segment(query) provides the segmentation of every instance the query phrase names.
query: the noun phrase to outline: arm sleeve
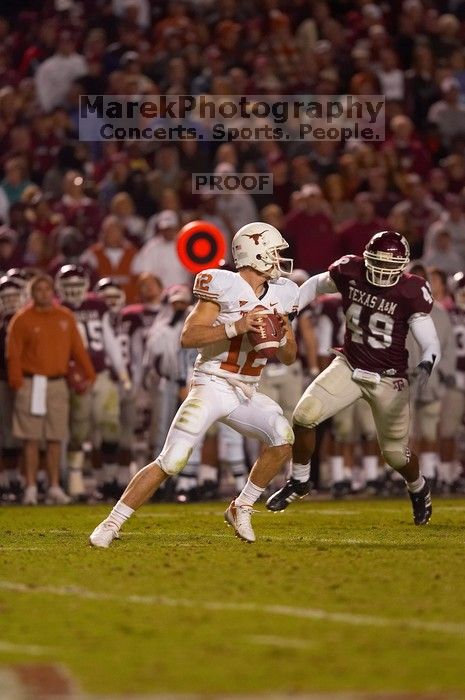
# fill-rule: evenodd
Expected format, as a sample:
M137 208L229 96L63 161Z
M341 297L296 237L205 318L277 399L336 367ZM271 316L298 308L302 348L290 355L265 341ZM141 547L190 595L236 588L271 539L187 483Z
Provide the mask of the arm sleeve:
M83 341L75 320L72 316L70 321L71 327L71 355L86 373L88 379L92 382L96 380L96 374L88 353L84 346Z
M414 314L409 321L410 329L415 340L419 345L421 352L421 361L427 361L437 365L441 356L440 344L432 318L429 314Z
M300 311L310 304L317 296L327 293L336 293L338 289L329 272L325 272L312 277L302 284L299 291L299 311Z
M111 364L116 372L120 380L127 377L127 369L123 357L120 345L111 326L108 312L103 315L102 321L103 341L106 354L107 354Z
M9 323L7 334L7 345L6 352L8 368L8 380L11 387L18 390L22 385L23 381L23 375L21 365L21 357L23 346L23 338L20 325L16 319Z

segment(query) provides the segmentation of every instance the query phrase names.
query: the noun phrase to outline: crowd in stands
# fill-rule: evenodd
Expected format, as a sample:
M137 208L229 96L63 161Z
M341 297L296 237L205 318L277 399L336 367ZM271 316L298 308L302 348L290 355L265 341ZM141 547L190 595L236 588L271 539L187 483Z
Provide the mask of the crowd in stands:
M109 278L124 294L125 305L156 303L143 298L145 274L157 285L165 326L177 329L190 302L191 274L179 263L175 239L182 225L198 218L218 226L228 243L241 225L259 219L277 226L289 242L296 268L310 275L325 270L334 259L345 254L360 254L373 233L387 228L401 232L409 241L413 258L426 267L436 300L453 305L446 285L465 268L465 1L394 0L388 3L359 0L156 0L46 0L11 6L0 18L0 276L22 267L56 276L65 264L79 265L88 280L86 290L92 291L102 278ZM83 142L78 137L79 94L176 95L204 93L214 95L386 95L386 137L383 142L341 141L161 142ZM273 194L192 192L191 173L268 172L273 175ZM318 365L318 348L303 348L304 383ZM210 466L217 458L203 454L197 460ZM159 371L159 381L180 381ZM232 461L243 463L251 460L245 455ZM204 482L215 481L210 471ZM242 465L234 473L240 481Z

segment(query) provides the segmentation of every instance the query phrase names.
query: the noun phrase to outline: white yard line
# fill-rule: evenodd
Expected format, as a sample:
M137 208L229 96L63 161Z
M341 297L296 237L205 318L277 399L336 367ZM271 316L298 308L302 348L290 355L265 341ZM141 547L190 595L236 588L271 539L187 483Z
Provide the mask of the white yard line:
M355 626L403 628L414 630L435 632L465 637L465 623L424 621L420 619L404 618L394 619L368 615L339 612L333 612L322 609L297 607L275 604L242 603L169 598L164 596L120 595L89 590L74 586L31 586L17 582L0 580L0 590L30 594L42 594L55 596L79 598L85 600L110 601L120 603L153 606L163 606L175 608L189 608L216 611L247 612L270 615L278 615L291 618L315 620Z
M11 643L0 639L0 652L9 653L16 653L37 656L43 655L48 653L54 651L54 649L50 647L31 645L17 644Z
M268 635L251 635L244 637L245 641L256 645L302 650L307 650L315 647L315 643L307 640L299 639L295 639L278 636Z

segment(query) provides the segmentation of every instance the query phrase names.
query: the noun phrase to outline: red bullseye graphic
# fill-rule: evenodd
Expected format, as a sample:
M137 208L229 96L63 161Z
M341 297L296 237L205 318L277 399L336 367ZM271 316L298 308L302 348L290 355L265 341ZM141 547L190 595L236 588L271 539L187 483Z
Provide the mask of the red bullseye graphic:
M184 226L178 234L177 243L177 250L179 258L184 266L191 272L195 274L207 268L216 267L223 265L226 251L226 245L224 237L221 231L216 226L206 221L198 220L189 223Z

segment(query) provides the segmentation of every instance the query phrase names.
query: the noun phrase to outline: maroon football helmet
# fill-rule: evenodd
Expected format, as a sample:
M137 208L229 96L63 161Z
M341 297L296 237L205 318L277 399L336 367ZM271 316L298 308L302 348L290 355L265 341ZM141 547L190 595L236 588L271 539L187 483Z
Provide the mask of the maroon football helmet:
M126 296L124 291L118 283L113 279L109 277L105 277L98 281L94 288L94 292L98 294L106 303L110 311L117 313L121 311L126 302Z
M376 286L383 287L388 287L393 286L398 282L401 275L409 263L410 257L410 251L408 242L402 235L394 231L384 231L374 234L366 246L363 256L366 268L366 274L368 282Z
M61 267L58 271L55 277L55 287L58 295L61 301L65 302L74 307L80 306L84 299L89 288L89 278L84 268L79 265L68 264Z
M0 313L7 315L11 315L17 312L25 302L24 289L24 283L13 277L10 277L8 274L1 277L0 282Z
M453 291L455 303L458 308L465 310L465 275L462 271L454 275L454 286Z

